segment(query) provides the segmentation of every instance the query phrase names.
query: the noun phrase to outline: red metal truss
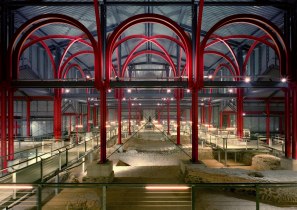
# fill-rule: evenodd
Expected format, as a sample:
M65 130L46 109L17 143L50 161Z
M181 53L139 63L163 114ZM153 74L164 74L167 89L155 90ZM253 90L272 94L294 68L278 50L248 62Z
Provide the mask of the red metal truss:
M74 68L74 67L78 69L78 70L81 74L82 79L83 78L86 78L85 74L81 67L79 67L81 66L75 63L73 64L68 65L63 74L61 78L66 78L67 75L70 70L70 69Z
M124 76L124 74L129 63L134 59L142 55L147 54L152 54L160 57L169 63L170 63L170 60L162 53L158 51L150 50L143 50L145 51L141 51L136 53L131 56L128 57L123 66L123 69L122 76ZM174 72L174 76L176 76L176 72L172 71Z
M90 40L94 52L94 56L95 82L97 88L102 87L102 75L100 71L101 61L102 61L99 49L96 41L92 35L85 26L78 21L71 17L60 14L46 14L44 15L40 15L33 18L28 21L19 28L16 32L12 40L8 49L8 54L10 59L9 62L9 70L10 74L9 77L10 79L14 78L14 79L18 78L18 68L19 58L21 54L21 50L24 46L25 42L36 30L49 24L53 24L57 23L66 24L73 26L79 29L85 33L87 38Z
M67 65L72 60L76 57L81 56L79 55L92 54L95 52L88 50L83 50L85 51L80 51L71 55L71 56L66 59L66 61L64 61L63 65L59 68L58 77L60 79L62 78L63 72L64 72Z
M106 81L107 86L109 86L110 76L111 76L112 64L112 54L116 43L121 34L127 29L137 24L150 22L151 23L156 23L161 24L167 27L176 33L176 34L179 38L185 47L186 56L186 60L189 62L188 69L189 83L192 84L192 59L191 43L189 38L187 35L179 25L170 19L161 15L155 14L140 14L127 19L120 24L110 36L108 40L107 46L106 59Z
M213 26L207 33L202 41L200 50L199 67L198 66L200 78L199 76L200 82L203 82L203 65L204 65L202 56L208 41L214 33L217 30L225 26L232 24L241 23L250 24L255 26L263 30L267 34L274 44L276 49L277 54L280 56L281 75L285 76L289 74L289 59L287 47L285 42L282 36L280 29L276 27L273 23L266 19L260 16L251 14L241 14L237 15L233 15L225 18L220 21ZM261 41L263 40L258 40Z
M230 63L234 71L234 73L236 76L240 76L240 71L238 67L236 65L232 60L231 58L227 56L223 53L215 51L210 50L208 51L204 51L204 54L211 54L219 56L223 58Z

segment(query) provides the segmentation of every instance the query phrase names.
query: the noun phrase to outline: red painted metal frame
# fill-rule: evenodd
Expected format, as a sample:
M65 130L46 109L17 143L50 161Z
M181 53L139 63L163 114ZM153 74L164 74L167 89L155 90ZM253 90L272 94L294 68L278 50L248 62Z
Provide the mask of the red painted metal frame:
M14 129L14 103L13 99L14 91L11 87L8 91L8 151L9 157L8 155L8 160L13 160L14 158L14 138L13 133Z
M131 54L127 59L123 65L122 77L124 77L124 72L125 74L128 65L132 60L142 55L147 54L152 54L160 57L169 63L171 67L173 64L173 68L174 70L175 68L174 64L172 60L167 58L165 55L158 51L150 50L143 50L145 51L141 51L134 54ZM174 75L175 76L176 76L176 72L175 70L173 71Z
M7 100L6 102L7 87L6 86L2 84L1 97L1 148L2 164L2 168L6 168L7 166L7 150L6 141L7 137L6 130L7 126L6 117Z
M292 94L292 145L291 143L292 151L292 159L296 160L297 158L297 124L297 117L296 119L297 113L297 87L294 83L291 88Z
M81 65L79 65L75 63L73 64L71 64L66 67L68 68L66 68L64 73L63 74L61 78L66 78L67 75L70 70L75 67L75 68L79 69L78 70L81 74L82 78L86 78L86 76L84 72L80 66Z
M199 68L198 66L200 76L198 82L202 83L203 81L203 53L205 49L207 43L215 31L223 27L231 24L242 23L250 24L255 26L263 30L268 35L275 45L278 55L280 55L280 63L286 65L285 69L281 66L281 75L284 76L289 74L289 61L288 50L287 46L282 37L282 33L273 23L262 17L257 15L249 14L241 14L237 15L233 15L225 18L220 21L213 26L207 33L202 41L199 56L200 54L199 63Z
M267 140L266 138L266 143L269 144L270 134L270 104L268 99L266 102L266 136Z
M187 62L188 60L188 70L187 70L189 78L189 83L191 87L192 83L192 76L193 78L192 69L192 62L191 55L192 57L191 43L189 38L187 35L179 25L170 19L164 16L156 14L140 14L142 15L137 15L127 19L120 24L110 36L108 40L107 46L106 59L106 84L108 88L109 86L110 78L112 67L112 53L115 48L116 41L125 30L137 24L144 23L158 23L163 25L167 27L173 31L178 36L185 47L186 57Z
M30 130L31 130L30 125L30 120L31 108L30 104L31 106L31 100L29 99L27 99L26 106L26 135L29 136L31 135Z
M131 100L129 97L128 106L128 135L131 135Z
M143 40L134 47L131 51L129 55L123 65L123 69L121 77L124 77L124 73L126 72L127 67L131 60L131 59L136 51L138 49L146 43L148 42L152 42L153 43L161 49L164 54L162 58L164 59L165 56L166 60L170 65L171 66L175 76L177 75L177 71L173 61L170 56L169 54L163 46L156 41L154 40ZM161 53L157 51L154 52L157 52L161 54Z

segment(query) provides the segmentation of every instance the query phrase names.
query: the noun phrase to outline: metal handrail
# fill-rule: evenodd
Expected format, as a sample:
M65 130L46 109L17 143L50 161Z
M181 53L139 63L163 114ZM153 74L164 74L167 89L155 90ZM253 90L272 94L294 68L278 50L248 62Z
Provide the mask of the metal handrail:
M191 200L189 201L191 204L192 210L196 210L196 199L200 189L217 189L221 191L223 189L227 190L230 189L238 189L242 188L252 190L256 193L253 194L254 198L252 200L255 204L256 210L260 210L260 190L267 188L297 188L297 182L290 182L268 183L259 183L253 182L255 183L191 183L189 184L171 183L162 184L158 183L94 183L40 183L24 184L20 183L16 184L8 183L4 183L0 184L0 187L4 188L4 187L13 189L15 194L17 190L20 192L30 188L29 193L36 195L36 204L34 201L34 205L39 209L42 209L43 200L42 197L42 190L51 188L60 189L72 188L73 189L87 188L91 189L102 189L102 194L100 198L102 202L101 205L101 209L106 210L107 206L107 202L106 202L108 195L106 192L106 189L115 188L119 188L130 189L135 188L144 189L148 186L158 186L162 185L163 187L178 186L187 187L190 192ZM11 200L11 203L8 203L8 208L12 208L15 204L15 200ZM248 200L252 201L250 198Z

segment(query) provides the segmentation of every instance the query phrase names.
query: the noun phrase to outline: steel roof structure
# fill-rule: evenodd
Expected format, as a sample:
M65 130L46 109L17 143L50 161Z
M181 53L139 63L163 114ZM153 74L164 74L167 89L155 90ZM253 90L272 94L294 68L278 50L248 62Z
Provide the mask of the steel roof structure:
M105 133L106 113L115 108L127 110L131 108L130 100L137 100L144 107L158 109L158 104L172 101L177 101L179 109L191 109L193 125L200 123L219 123L218 113L230 108L236 112L237 134L242 137L244 109L259 99L263 105L252 111L264 111L269 114L269 103L280 98L284 99L279 106L285 118L287 142L295 142L294 137L290 140L290 106L294 107L295 114L295 87L296 74L295 70L296 42L296 5L295 1L227 0L207 0L203 1L187 0L180 1L170 0L106 0L102 1L92 0L77 1L43 0L27 1L14 0L0 2L2 58L1 63L2 104L2 117L8 113L9 119L2 118L2 130L6 130L6 122L8 127L8 133L2 132L2 139L12 138L13 108L14 99L24 101L37 99L41 96L54 103L53 120L55 138L61 138L62 113L58 109L70 102L83 107L99 107L101 120L101 133ZM198 161L197 145L193 145L193 161ZM194 143L198 141L198 130L193 126ZM290 143L287 143L287 156L291 156ZM208 106L208 117L202 117L204 110ZM176 121L180 119L180 110L176 111ZM296 147L292 157L297 158ZM102 151L102 161L105 161L104 151ZM293 121L293 128L297 127L297 123ZM123 118L128 119L128 115L124 113ZM216 107L218 114L211 110ZM9 101L5 101L5 96L9 96ZM101 135L103 145L105 136Z

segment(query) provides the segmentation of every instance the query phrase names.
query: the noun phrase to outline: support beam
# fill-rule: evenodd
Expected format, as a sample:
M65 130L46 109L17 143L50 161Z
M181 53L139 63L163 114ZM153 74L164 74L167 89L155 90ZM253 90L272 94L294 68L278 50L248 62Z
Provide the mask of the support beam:
M121 127L122 122L121 124L122 112L122 99L120 96L118 99L118 110L117 108L118 114L118 140L117 144L122 144L121 134L122 134L121 130L122 126ZM121 89L120 90L121 92Z
M129 97L128 106L128 110L129 108L128 113L128 134L131 135L131 100Z
M297 87L294 85L292 88L292 121L292 159L296 160L297 158L297 116Z
M8 160L13 160L14 158L14 137L13 133L14 129L14 101L13 99L14 91L11 87L8 91L8 151L9 157L8 155Z
M167 101L167 135L170 135L170 100L168 97L166 103Z
M26 127L27 131L26 135L29 136L31 136L31 128L30 124L31 110L31 100L29 99L27 99L27 103L25 104L27 104L26 111L27 111L26 116Z
M7 136L6 129L7 131L6 113L7 104L6 97L7 93L6 88L5 86L2 86L1 95L1 156L3 157L2 160L2 168L6 168L7 166L7 156L6 158L7 153L7 149L6 144Z
M290 90L288 89L284 89L285 97L285 132L285 155L287 158L291 158L292 154L291 134L291 128L290 105Z
M267 100L266 103L266 136L267 140L266 138L266 142L269 146L270 132L270 107L269 100Z
M62 104L61 89L55 89L54 92L55 93L54 98L54 137L56 140L61 139L61 133L62 135L61 128L61 124L62 118L61 120L62 114L61 106Z
M198 90L196 89L192 89L192 161L193 163L197 163L198 161Z
M106 113L107 109L106 98L106 89L102 88L104 89L100 89L100 163L102 164L106 162L107 161L106 154Z
M87 102L87 120L86 118L87 124L87 132L90 132L91 131L90 126L90 121L89 123L90 119L90 116L91 112L90 108L91 110L89 99Z
M177 145L180 145L180 121L181 115L180 111L181 113L180 106L180 89L178 89L177 93L178 93L176 98L176 102L177 116L177 121L176 119L177 125Z

